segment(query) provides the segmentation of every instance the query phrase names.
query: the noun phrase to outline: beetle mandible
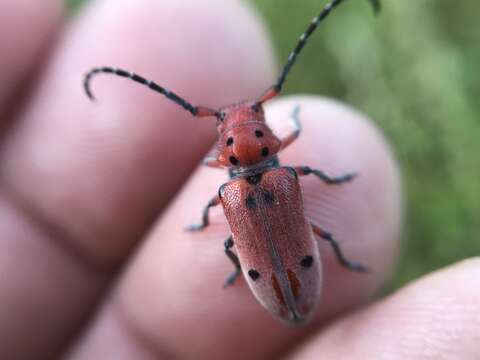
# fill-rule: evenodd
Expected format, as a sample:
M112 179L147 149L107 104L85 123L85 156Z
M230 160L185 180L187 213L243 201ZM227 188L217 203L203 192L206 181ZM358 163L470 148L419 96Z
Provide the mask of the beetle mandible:
M131 72L111 67L93 68L84 78L84 88L89 98L95 100L89 86L93 76L100 73L109 73L128 78L160 93L197 117L216 117L219 137L216 147L216 156L206 156L204 164L211 167L228 168L230 181L221 186L217 195L212 198L204 209L201 223L187 228L191 231L200 231L209 225L209 209L221 203L232 233L224 243L224 251L235 267L235 271L226 279L225 286L232 285L242 272L250 288L257 299L272 315L289 324L303 324L312 317L320 297L322 281L322 266L316 236L329 242L340 264L350 270L360 272L369 271L363 265L349 260L344 256L340 247L331 234L306 219L298 176L313 174L326 184L339 185L350 181L355 177L354 173L332 178L323 171L304 166L287 167L280 166L277 154L297 139L300 133L299 108L295 108L291 116L294 129L291 134L282 139L277 138L266 123L263 107L264 103L280 94L288 74L308 39L320 24L343 0L332 0L311 22L292 51L275 84L257 99L226 106L217 110L202 106L195 106L176 94L150 80ZM369 0L376 13L380 7L380 0Z

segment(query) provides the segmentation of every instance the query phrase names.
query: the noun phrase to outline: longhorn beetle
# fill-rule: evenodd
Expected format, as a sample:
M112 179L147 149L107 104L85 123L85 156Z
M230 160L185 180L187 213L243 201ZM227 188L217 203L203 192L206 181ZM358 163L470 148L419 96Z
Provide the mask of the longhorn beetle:
M150 88L176 103L196 117L216 117L219 138L216 148L216 156L208 156L203 160L206 166L229 169L230 181L221 186L217 195L212 198L204 209L201 223L190 227L189 231L200 231L209 225L209 209L221 203L232 233L224 243L224 251L235 267L235 271L226 279L225 286L232 285L242 271L250 288L257 299L273 316L289 324L304 323L311 318L320 298L322 279L322 268L318 246L314 234L330 243L340 264L350 270L360 272L369 271L363 265L349 260L344 256L340 247L332 235L318 226L309 222L306 217L298 177L313 174L328 185L341 185L355 178L353 173L333 178L322 171L305 166L280 166L277 154L297 139L301 131L298 106L292 113L293 132L282 139L277 138L266 123L263 108L264 103L280 94L288 74L308 39L320 24L343 0L333 0L314 18L298 41L275 84L268 89L257 99L226 106L217 110L202 106L195 106L169 90L132 72L110 67L95 68L85 75L84 88L89 98L95 100L89 86L93 76L100 73L109 73L128 78ZM380 7L380 0L368 0L377 13Z

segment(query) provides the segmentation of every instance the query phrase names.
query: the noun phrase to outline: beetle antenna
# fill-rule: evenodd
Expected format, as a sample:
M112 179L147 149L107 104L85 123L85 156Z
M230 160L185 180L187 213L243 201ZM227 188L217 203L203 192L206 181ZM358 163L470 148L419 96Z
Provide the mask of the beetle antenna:
M333 0L325 6L318 16L315 17L305 31L301 36L293 51L289 54L288 60L281 73L277 81L270 91L270 88L261 99L266 98L265 101L271 98L273 94L273 92L277 94L281 92L284 83L289 72L291 68L295 62L297 57L302 50L306 43L308 39L316 29L321 22L339 5L345 1L343 0ZM372 4L375 14L380 10L380 0L368 0Z
M180 106L191 113L193 115L198 117L211 116L218 116L218 111L204 107L198 106L194 106L176 94L150 80L131 72L120 69L109 67L101 67L93 69L85 75L84 82L84 89L88 97L94 102L95 98L91 90L90 83L92 77L98 74L103 73L115 74L121 77L125 77L146 86L152 90L160 93Z

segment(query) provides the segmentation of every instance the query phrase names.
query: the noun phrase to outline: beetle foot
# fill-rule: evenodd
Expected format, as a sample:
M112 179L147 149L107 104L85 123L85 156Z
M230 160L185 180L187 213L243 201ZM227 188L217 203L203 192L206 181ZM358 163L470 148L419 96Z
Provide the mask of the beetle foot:
M349 262L342 263L343 266L352 271L364 273L369 273L371 272L370 268L367 267L359 263L349 261Z
M202 231L206 226L202 224L193 224L186 227L185 230L189 232L195 232Z
M239 276L241 271L237 270L228 276L228 277L225 282L223 287L226 288L229 286L233 285L236 280Z
M341 176L335 177L324 177L320 176L317 174L315 174L323 179L327 184L332 185L341 185L345 183L350 182L356 178L359 174L355 172L353 172Z
M355 172L347 174L342 177L337 178L337 183L339 180L340 184L342 182L347 182L351 181L359 175L359 173L358 172Z

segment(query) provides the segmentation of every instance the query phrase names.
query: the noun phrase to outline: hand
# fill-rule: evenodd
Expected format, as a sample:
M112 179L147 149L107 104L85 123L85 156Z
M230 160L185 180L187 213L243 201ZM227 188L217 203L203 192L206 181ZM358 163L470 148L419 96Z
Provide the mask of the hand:
M479 260L473 260L450 267L417 281L385 299L371 302L372 297L392 270L398 254L402 196L398 169L381 135L363 116L336 102L316 97L289 97L267 106L267 117L278 131L288 128L288 114L299 103L304 130L299 140L281 155L282 163L320 168L334 175L357 170L361 175L350 184L330 188L313 178L302 179L307 212L312 219L334 233L348 256L372 268L373 274L354 274L338 266L327 243L321 247L325 270L324 294L317 318L306 328L289 328L277 322L256 302L242 279L224 291L222 284L233 268L221 248L229 232L220 209L212 211L212 225L202 233L193 234L182 231L184 227L199 220L201 209L226 179L225 172L204 168L193 170L215 140L214 119L195 119L167 99L131 82L105 75L94 79L93 86L98 102L90 103L81 89L82 75L93 66L111 65L134 70L181 94L191 102L214 107L257 96L271 84L276 74L271 48L256 15L240 0L139 0L109 0L93 2L77 19L61 20L60 1L49 0L39 8L36 0L0 3L1 84L0 97L2 139L0 150L0 359L49 359L62 355L66 359L259 359L263 358L316 359L480 359Z

